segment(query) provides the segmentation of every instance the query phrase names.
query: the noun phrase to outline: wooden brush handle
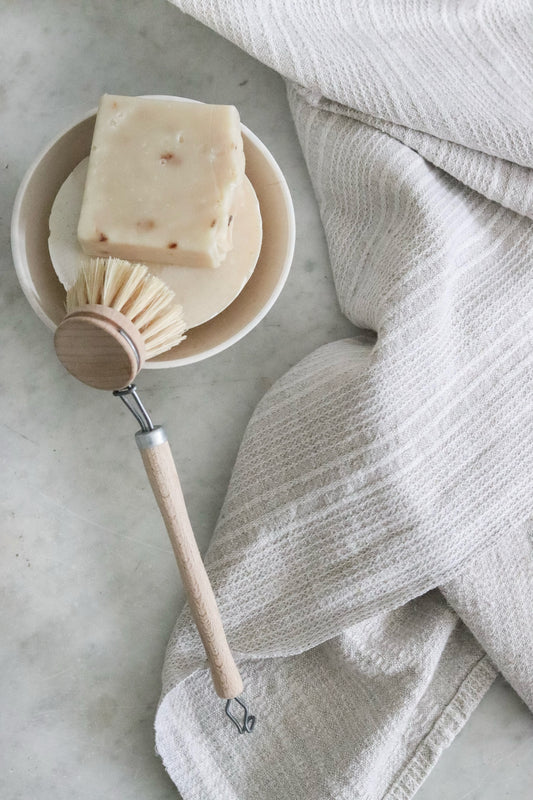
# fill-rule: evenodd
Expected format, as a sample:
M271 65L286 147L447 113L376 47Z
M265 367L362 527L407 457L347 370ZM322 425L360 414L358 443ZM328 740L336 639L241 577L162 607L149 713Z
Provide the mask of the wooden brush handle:
M214 594L197 545L187 512L174 460L164 430L159 426L154 431L137 433L136 438L153 492L159 506L175 555L190 607L208 658L215 690L220 697L227 699L237 697L243 691L243 683L227 642Z

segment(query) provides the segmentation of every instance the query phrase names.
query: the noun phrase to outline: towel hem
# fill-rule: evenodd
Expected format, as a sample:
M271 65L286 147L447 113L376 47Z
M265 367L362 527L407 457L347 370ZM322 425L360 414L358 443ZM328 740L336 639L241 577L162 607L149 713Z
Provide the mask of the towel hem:
M395 778L383 796L381 800L410 800L425 780L445 749L450 745L499 674L485 654L466 676L450 703L444 708L430 731L419 743L413 755Z

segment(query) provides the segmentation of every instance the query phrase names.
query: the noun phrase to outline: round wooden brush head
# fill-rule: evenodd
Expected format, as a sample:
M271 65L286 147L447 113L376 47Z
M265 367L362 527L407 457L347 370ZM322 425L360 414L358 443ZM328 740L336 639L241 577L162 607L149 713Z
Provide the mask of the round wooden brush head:
M114 309L100 305L87 305L68 314L58 327L55 334L54 343L58 358L68 371L81 382L98 389L113 390L123 388L134 381L145 360L145 351L143 337L127 317Z
M67 315L57 328L55 336L55 348L59 359L70 373L84 383L96 388L110 390L120 389L132 383L146 359L152 358L169 349L183 340L186 326L183 319L181 306L176 304L174 294L161 280L150 274L146 266L127 262L116 258L92 258L67 293L66 307Z

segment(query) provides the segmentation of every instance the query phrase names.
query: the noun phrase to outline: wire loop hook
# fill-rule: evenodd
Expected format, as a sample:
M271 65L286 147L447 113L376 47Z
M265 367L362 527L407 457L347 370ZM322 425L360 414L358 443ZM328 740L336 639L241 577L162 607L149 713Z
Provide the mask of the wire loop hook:
M238 732L242 734L248 732L252 732L256 721L256 717L249 713L248 709L244 701L239 697L227 699L225 707L225 713L237 728ZM232 702L236 702L241 708L243 713L243 717L242 721L232 713L231 708Z

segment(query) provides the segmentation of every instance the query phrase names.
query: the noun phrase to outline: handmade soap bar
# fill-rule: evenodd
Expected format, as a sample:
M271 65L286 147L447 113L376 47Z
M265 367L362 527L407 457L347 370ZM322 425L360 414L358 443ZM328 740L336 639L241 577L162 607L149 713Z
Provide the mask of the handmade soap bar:
M78 240L88 255L115 256L132 261L200 267L218 267L232 245L233 206L237 190L244 178L244 158L239 116L235 107L211 105L173 100L105 95L100 99L78 229Z
M259 256L262 240L262 222L258 200L247 176L238 190L234 205L233 236L233 246L218 269L207 269L149 263L150 272L164 281L175 294L177 303L182 305L184 318L189 329L202 324L221 312L236 298L252 274ZM74 284L82 267L86 265L88 257L83 254L77 239L77 228L86 180L89 158L85 158L75 168L59 189L53 204L49 220L49 251L53 267L60 281L67 290Z

